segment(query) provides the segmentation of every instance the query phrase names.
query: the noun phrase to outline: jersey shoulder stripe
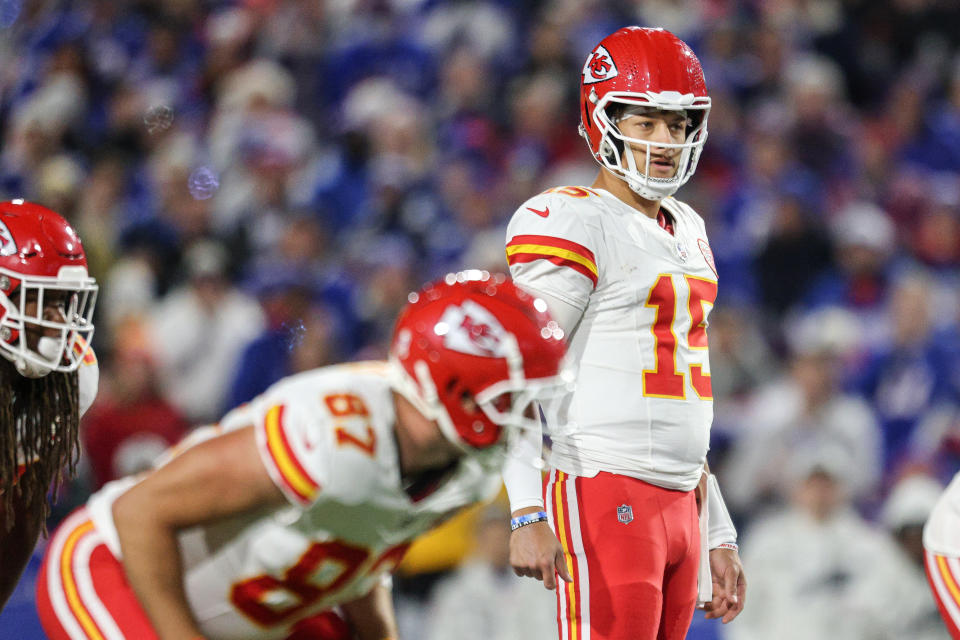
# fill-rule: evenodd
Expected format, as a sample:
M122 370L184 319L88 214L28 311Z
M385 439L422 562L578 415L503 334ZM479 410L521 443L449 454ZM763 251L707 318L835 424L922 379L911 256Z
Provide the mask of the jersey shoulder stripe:
M284 405L275 405L268 410L264 420L264 427L266 438L266 443L270 458L275 467L284 489L296 498L298 502L305 506L313 502L320 488L319 483L314 480L301 464L287 439L283 423Z
M590 196L595 196L600 197L600 194L596 191L590 188L582 186L558 186L545 190L538 195L557 194L577 198L586 198Z
M83 338L78 335L73 343L72 350L78 355L82 355L82 363L85 365L97 364L97 360L92 347Z
M508 265L529 262L540 259L544 259L560 266L568 267L586 276L596 288L598 280L598 271L594 254L591 250L578 243L552 236L534 235L516 235L508 242L506 248L506 253Z

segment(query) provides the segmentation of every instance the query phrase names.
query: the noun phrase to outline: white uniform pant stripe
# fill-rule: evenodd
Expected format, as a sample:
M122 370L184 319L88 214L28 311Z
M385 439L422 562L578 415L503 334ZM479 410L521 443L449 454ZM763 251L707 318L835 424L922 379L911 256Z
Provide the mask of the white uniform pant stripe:
M937 598L949 614L955 625L960 627L960 606L948 587L941 572L940 566L937 560L937 556L929 551L924 551L929 570L929 574L934 585ZM947 567L955 584L960 586L960 562L955 558L945 558Z
M85 536L78 542L74 556L72 568L77 584L78 594L82 603L104 635L107 640L124 640L124 636L111 615L100 599L94 587L92 574L89 569L89 559L94 549L99 545L104 543L102 536L94 529L91 533Z
M558 474L557 470L552 470L545 503L551 526L558 535L562 529L565 533L565 542L570 552L575 555L575 563L567 564L574 579L574 602L579 611L579 617L570 616L568 595L570 586L558 578L557 591L560 639L574 638L578 640L590 640L589 589L588 573L581 534L575 478L565 474L560 498L563 504L556 505L556 493ZM558 513L565 516L569 524L556 522L554 516ZM577 628L571 631L570 624L571 617L577 621Z
M569 537L572 551L577 559L576 589L580 612L580 634L577 640L590 640L590 593L589 570L582 537L582 533L579 518L579 502L576 490L575 477L567 476L566 487L566 505L564 510L569 520Z
M52 547L47 564L47 586L51 604L60 624L72 640L87 640L89 636L83 630L82 626L69 605L62 579L62 560L65 544L75 530L89 520L86 510L80 509L64 521L52 540ZM94 548L102 541L98 533L94 530L80 538L75 547L71 561L70 569L76 579L78 594L82 604L92 616L107 640L124 640L123 636L111 617L96 595L89 570L88 560Z
M557 608L559 620L559 628L560 632L559 637L562 639L568 637L569 630L567 622L568 621L566 599L564 596L564 582L559 581L555 592L557 596ZM549 522L556 535L558 528L555 518L555 501L553 488L557 479L557 471L553 468L549 474L549 479L545 496L545 509L548 515Z
M78 620L74 617L67 602L61 578L61 560L65 543L69 537L77 527L88 519L86 509L80 509L64 521L52 540L52 547L47 564L47 586L51 604L57 616L59 622L72 640L86 640L87 636L83 631Z

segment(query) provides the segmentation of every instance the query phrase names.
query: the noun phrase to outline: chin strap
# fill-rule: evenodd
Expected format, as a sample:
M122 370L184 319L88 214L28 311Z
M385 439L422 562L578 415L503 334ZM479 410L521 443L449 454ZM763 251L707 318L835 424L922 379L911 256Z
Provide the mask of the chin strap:
M52 367L46 367L20 357L14 363L19 374L28 378L40 378L45 376L52 371Z
M678 191L681 184L679 179L662 180L649 177L650 166L650 150L653 145L647 144L646 163L644 172L639 170L629 144L624 142L625 150L623 154L627 162L627 169L617 173L628 185L632 191L649 200L661 200L672 195Z
M63 341L46 336L39 338L36 353L50 363L39 362L34 359L29 359L19 355L14 362L17 371L26 378L39 378L47 375L55 369L58 360L62 358L63 346Z

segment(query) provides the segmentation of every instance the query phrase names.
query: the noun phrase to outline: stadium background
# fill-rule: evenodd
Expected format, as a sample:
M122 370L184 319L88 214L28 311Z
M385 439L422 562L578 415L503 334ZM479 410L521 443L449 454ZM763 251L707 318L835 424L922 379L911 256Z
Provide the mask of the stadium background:
M94 341L101 367L100 399L84 421L83 477L64 492L52 523L108 478L141 467L168 443L289 373L339 360L383 357L393 318L411 288L464 266L504 270L504 228L511 213L526 198L553 185L590 183L597 170L577 134L577 83L585 54L601 37L627 23L666 27L687 41L701 58L713 103L706 149L695 177L679 194L706 219L721 281L710 330L716 411L711 458L739 526L755 604L765 568L749 564L751 533L805 504L797 491L815 471L834 480L857 523L888 542L899 541L921 521L933 487L911 475L946 483L960 465L960 9L947 0L731 0L623 1L253 0L241 2L186 0L2 0L0 9L0 197L33 199L60 212L79 230L101 290ZM411 560L396 584L407 637L426 637L438 584L464 556L487 512L476 512ZM830 580L809 585L806 617L849 616L849 588L864 569L836 561ZM0 638L35 638L30 572L0 619ZM696 622L690 637L716 638L719 625ZM736 621L726 637L750 637L750 621ZM855 549L864 534L856 528L838 534Z

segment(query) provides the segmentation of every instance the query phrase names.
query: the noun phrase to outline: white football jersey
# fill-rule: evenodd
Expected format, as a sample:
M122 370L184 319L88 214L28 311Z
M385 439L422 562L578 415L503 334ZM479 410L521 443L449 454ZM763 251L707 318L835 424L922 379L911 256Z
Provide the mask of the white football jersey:
M692 490L699 480L708 447L713 412L706 327L717 290L717 276L703 221L690 207L670 197L660 204L673 218L674 236L650 218L603 190L578 187L558 187L531 198L514 213L507 230L507 258L514 281L527 290L549 294L584 311L569 343L569 355L578 370L576 388L565 397L543 403L552 449L549 462L558 470L591 477L601 470L635 477L669 489Z
M193 434L171 454L217 434L253 424L264 466L292 505L276 511L249 515L182 532L178 540L183 557L186 592L193 614L208 637L273 639L286 637L294 621L364 595L397 566L411 541L464 506L494 497L500 486L498 471L484 468L473 458L464 458L450 478L438 486L425 486L422 495L410 497L402 485L394 429L395 416L386 363L372 362L327 367L283 379L250 403L228 413L220 424ZM115 555L121 555L111 515L111 503L137 480L125 479L108 484L90 499L87 509Z
M94 402L98 390L99 382L99 366L92 347L88 347L86 352L77 371L78 375L78 394L79 414L82 417Z
M923 530L923 544L926 550L938 555L960 557L960 473L957 473L941 495L928 518Z

